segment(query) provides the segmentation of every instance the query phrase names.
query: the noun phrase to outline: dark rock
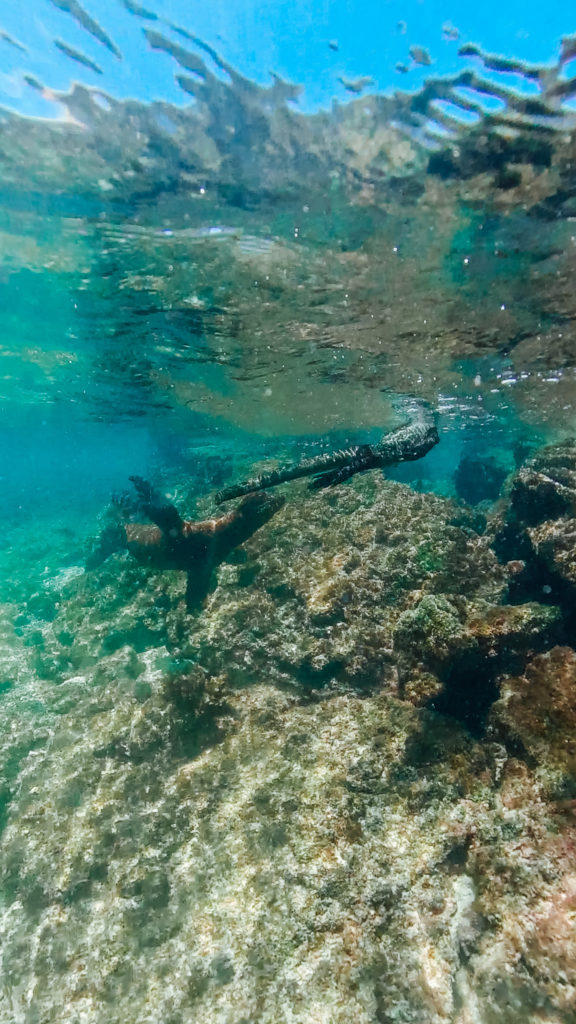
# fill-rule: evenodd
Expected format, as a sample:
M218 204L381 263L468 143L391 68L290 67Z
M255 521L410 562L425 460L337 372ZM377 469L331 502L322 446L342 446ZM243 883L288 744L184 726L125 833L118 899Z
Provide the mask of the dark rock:
M494 501L499 497L502 486L508 472L492 458L485 459L466 456L461 459L457 468L454 479L457 495L468 504L475 505L483 501Z
M510 594L513 599L524 599L534 597L540 600L554 600L562 607L568 639L576 630L575 604L576 586L576 441L569 441L543 448L521 468L513 479L509 506L502 526L495 540L495 548L500 558L510 563L524 562L524 569L510 576Z
M530 651L545 649L553 641L561 615L557 608L534 603L514 606L495 606L442 595L426 595L417 606L400 616L394 632L394 648L398 658L399 679L402 695L417 704L426 704L445 714L451 715L463 721L474 731L482 729L488 709L498 694L496 678L498 672L521 667Z
M576 514L576 441L568 441L561 444L549 446L542 449L521 468L514 479L511 494L509 519L525 526L534 526L546 520L552 520L564 515Z

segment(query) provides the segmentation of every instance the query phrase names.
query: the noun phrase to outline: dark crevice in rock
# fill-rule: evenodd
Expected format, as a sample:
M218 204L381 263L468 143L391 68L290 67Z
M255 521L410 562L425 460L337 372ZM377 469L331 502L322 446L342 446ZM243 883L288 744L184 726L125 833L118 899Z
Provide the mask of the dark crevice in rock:
M462 722L474 736L483 734L489 709L499 696L498 678L504 673L520 673L532 652L547 650L562 638L562 620L558 609L535 602L514 606L469 602L465 599L442 595L430 595L423 598L415 608L404 613L397 622L394 642L398 657L401 696L410 699L419 694L418 703Z
M477 658L476 663L456 665L447 672L442 693L436 698L432 699L429 706L440 714L454 718L465 725L473 735L480 736L484 730L488 711L499 695L496 670L487 671L485 662Z

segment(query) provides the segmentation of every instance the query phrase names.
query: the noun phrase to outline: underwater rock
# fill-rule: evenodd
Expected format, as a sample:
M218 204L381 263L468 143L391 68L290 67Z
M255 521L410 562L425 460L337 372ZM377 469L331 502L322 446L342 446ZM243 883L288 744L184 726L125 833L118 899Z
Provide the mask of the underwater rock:
M392 654L394 626L400 614L413 600L413 591L438 593L456 591L494 601L506 590L506 577L484 537L450 522L457 512L453 503L371 475L346 487L312 496L292 493L292 500L284 506L281 525L268 524L246 547L248 562L242 567L227 565L220 570L219 584L185 649L185 656L199 662L214 675L221 675L234 687L263 676L273 684L298 688L395 686L395 666ZM258 572L249 572L257 559Z
M433 669L441 670L443 665L478 649L477 640L466 627L465 622L466 614L444 595L429 595L421 599L416 608L404 612L399 618L394 633L394 645L397 652L410 653L420 661L425 661Z
M489 928L476 948L468 967L466 993L476 1000L479 992L485 1021L513 1024L519 1019L535 1021L541 1016L540 1007L547 1005L547 1016L563 1024L573 1017L574 988L572 981L576 950L573 922L575 905L573 830L547 807L535 778L520 762L510 759L504 767L501 789L501 825L507 816L512 829L506 843L477 843L471 852L470 867L478 882L476 908L485 920L500 922L495 932Z
M401 695L418 703L427 703L441 712L462 719L473 730L481 729L489 707L497 695L495 679L498 673L521 665L530 652L549 646L559 626L560 612L556 607L534 603L514 606L490 605L483 601L469 601L459 596L427 595L419 601L417 606L402 613L394 629L394 649L398 657L398 669ZM439 685L433 686L435 676Z
M529 661L522 675L516 676L505 675L500 682L500 697L491 709L489 719L490 732L501 739L517 757L521 757L534 767L545 792L553 799L576 799L576 651L566 647L555 647L546 653L537 655Z
M549 571L551 576L576 588L576 518L566 518L544 523L527 531L535 556Z
M9 606L5 614L6 669L21 666L15 685L1 695L0 885L3 968L12 981L10 1000L0 1007L0 1024L28 1017L136 1024L147 1018L183 1024L228 1024L232 1020L288 1024L288 1019L348 1024L401 1019L407 1024L465 1024L462 1008L471 999L487 1021L527 1019L543 992L552 1018L569 1020L564 981L571 953L568 831L549 801L548 769L533 769L500 731L480 741L454 719L411 703L410 686L450 688L450 662L508 665L506 647L522 660L553 630L554 608L502 606L508 577L474 519L450 501L371 474L353 479L347 487L312 495L293 484L290 503L245 543L246 561L221 564L218 584L201 615L192 620L178 600L185 586L180 574L143 568L123 552L67 584L52 621L18 618ZM30 668L39 631L45 652L71 661L53 680L39 680ZM415 665L398 699L398 672L403 658ZM512 1008L498 1018L501 992ZM518 971L518 948L530 969Z
M560 444L548 446L541 449L521 468L514 478L510 498L511 518L519 524L531 526L566 515L576 513L576 441L567 441Z
M173 752L188 757L196 756L203 749L221 739L226 729L230 726L233 709L230 692L226 687L222 678L212 676L196 663L184 672L172 672L168 674L161 690L162 699L166 702L171 710L171 739Z
M468 504L476 505L483 501L493 501L497 499L500 493L502 485L508 474L506 469L498 464L493 458L477 458L466 456L461 459L458 465L454 479L457 495Z
M94 756L132 762L136 764L152 760L159 752L169 759L196 757L205 749L222 739L231 721L232 709L222 680L212 677L199 666L192 666L188 672L169 672L160 684L152 685L145 680L132 691L138 702L129 721L122 727L114 729L114 733L107 741L94 749ZM102 675L98 670L94 677L96 683L102 683Z
M57 734L57 750L32 759L21 775L4 833L0 871L9 911L3 922L3 956L13 981L11 1017L28 1009L32 984L35 1009L52 1019L71 1019L80 1005L89 1024L97 1024L103 1012L124 1024L136 1024L146 1015L187 1024L222 1024L239 1016L269 1024L294 1019L369 1024L399 1007L408 1023L452 1024L470 990L480 1008L492 1006L494 975L507 978L513 938L529 946L533 978L513 1004L517 1015L545 983L551 1008L563 1009L564 985L543 978L548 956L560 954L553 923L554 907L568 925L570 904L561 902L562 876L558 871L562 834L555 833L553 847L538 791L526 777L515 806L501 808L493 793L499 761L458 726L383 694L360 698L349 694L307 705L262 683L234 696L236 725L224 740L190 760L173 760L153 735L163 724L155 703L146 743L130 748L89 756L108 730L105 716L126 727L135 713L126 706L87 718L84 707L71 708ZM522 925L529 901L538 920L548 921L538 940Z
M540 449L513 478L509 505L501 528L496 537L495 547L501 559L520 559L524 564L524 569L515 575L511 584L511 594L539 596L545 594L562 606L569 635L574 631L574 599L576 584L576 441L568 441Z

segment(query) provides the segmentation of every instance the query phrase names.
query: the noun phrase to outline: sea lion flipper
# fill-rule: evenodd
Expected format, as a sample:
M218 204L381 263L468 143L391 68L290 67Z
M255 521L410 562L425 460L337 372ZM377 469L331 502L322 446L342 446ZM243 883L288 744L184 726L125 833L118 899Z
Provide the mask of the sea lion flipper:
M186 605L187 611L191 613L200 610L207 596L210 591L213 580L213 567L211 563L200 564L193 569L187 572L186 601Z
M150 504L152 501L154 492L151 483L138 475L132 475L128 478L133 485L141 502L145 504Z
M176 507L169 503L164 504L152 504L144 507L147 517L165 534L173 538L181 535L184 523Z
M182 534L183 521L178 511L174 505L165 501L155 491L150 482L139 476L129 476L130 480L133 484L140 500L142 510L152 523L159 527L164 534L173 538Z

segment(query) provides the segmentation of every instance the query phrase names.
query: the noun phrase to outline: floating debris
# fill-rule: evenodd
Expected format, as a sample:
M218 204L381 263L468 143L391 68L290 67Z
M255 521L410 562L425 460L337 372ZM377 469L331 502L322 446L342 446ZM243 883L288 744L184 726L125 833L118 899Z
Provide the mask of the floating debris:
M337 40L333 39L328 42L328 46L332 51L337 52L339 49L339 44Z
M202 78L207 78L210 74L204 61L197 55L186 49L178 44L173 42L164 35L156 30L148 29L144 29L144 34L150 47L153 49L164 51L174 58L181 67L198 75Z
M489 54L484 51L476 44L469 43L462 46L458 51L458 55L464 57L479 57L486 68L490 70L519 74L526 78L534 80L540 80L544 71L542 67L535 65L530 65L523 61L515 59L507 58L497 54Z
M24 74L23 79L29 86L39 92L44 92L45 87L38 79L33 76L29 74Z
M138 17L146 20L157 21L158 19L158 15L137 3L135 0L120 0L124 7L132 14Z
M563 37L561 41L561 50L560 61L562 65L576 58L576 35Z
M5 31L0 29L0 39L18 50L24 53L28 53L29 52L27 48L17 40Z

